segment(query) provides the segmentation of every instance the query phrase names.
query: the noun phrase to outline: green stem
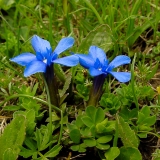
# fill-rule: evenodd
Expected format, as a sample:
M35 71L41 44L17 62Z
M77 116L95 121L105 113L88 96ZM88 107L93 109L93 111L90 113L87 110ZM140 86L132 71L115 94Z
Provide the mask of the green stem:
M102 90L103 86L106 76L103 74L95 77L94 78L92 88L91 87L89 98L87 105L88 106L97 106L99 100L102 94Z
M47 105L49 104L45 101L39 98L33 96L22 94L17 94L15 95L9 96L9 97L5 99L1 104L0 102L0 106L1 108L3 104L8 101L15 98L23 97L32 98L34 100L36 100L41 103L45 105ZM54 109L59 112L61 112L61 110L57 107L53 105L51 105L53 109Z
M134 100L137 110L139 110L139 106L137 97L136 96L135 89L134 84L135 86L134 79L134 69L136 57L136 53L133 60L133 61L131 65L131 83L132 91L134 99Z
M46 72L44 74L44 78L46 82L48 89L50 98L51 104L56 106L59 107L59 97L58 93L57 84L56 77L54 76L54 72L53 65L49 65L51 66L47 66Z
M64 16L66 17L68 13L68 9L67 0L63 0L63 8Z
M49 134L50 132L49 136L50 142L52 139L52 110L51 103L50 94L47 82L46 81L44 77L44 80L47 93L47 97L49 110L49 127L50 125L49 130Z
M117 147L118 137L118 124L116 120L116 122L115 135L114 136L113 143L113 147Z

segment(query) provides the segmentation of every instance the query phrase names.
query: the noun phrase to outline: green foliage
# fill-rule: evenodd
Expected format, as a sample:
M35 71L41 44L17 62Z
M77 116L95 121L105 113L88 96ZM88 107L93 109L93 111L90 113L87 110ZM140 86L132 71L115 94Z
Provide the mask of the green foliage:
M33 159L35 159L39 157L48 159L46 158L52 157L52 158L59 154L59 153L62 148L63 147L58 144L53 146L53 144L57 142L57 137L52 138L52 141L50 141L49 134L49 125L45 126L41 126L41 128L40 129L36 129L35 133L34 131L34 136L32 138L28 136L25 140L24 142L26 146L27 147L21 147L21 150L20 155L24 157L24 158L28 158L32 156ZM48 148L49 148L48 152L46 152L42 154L41 152L47 149ZM53 131L55 128L54 126ZM50 147L51 146L53 147Z
M0 137L0 146L4 146L0 148L0 159L3 160L7 160L7 158L11 158L11 160L16 160L20 151L20 148L19 148L22 144L24 140L25 136L25 132L26 120L25 116L21 115L16 115L14 119L11 122L5 129L3 133Z
M7 0L3 1L5 0L0 0L0 5L2 9L6 10L10 9L15 2L15 0Z
M105 111L109 111L111 114L115 114L117 111L121 106L121 101L119 101L119 98L115 95L111 93L104 93L101 98L100 103L101 106L105 108Z
M142 156L138 148L141 138L147 138L149 133L158 137L155 124L160 113L159 107L158 92L155 93L159 77L160 45L160 32L158 31L160 18L159 13L160 9L158 0L149 1L145 0L139 0L131 1L125 0L121 1L117 0L92 1L86 0L82 1L78 0L63 1L51 0L30 1L20 0L0 0L0 56L1 60L0 67L0 111L2 117L13 117L13 120L8 124L0 138L0 155L0 159L6 160L11 159L48 159L56 157L62 148L60 144L64 144L64 148L69 147L72 151L85 152L90 148L94 148L98 153L102 159L116 160L141 160ZM89 90L92 85L92 77L89 76L86 70L79 66L71 69L58 65L54 65L55 76L58 83L60 102L60 108L52 107L52 130L50 132L48 112L48 105L43 83L39 75L35 75L31 77L22 79L22 68L15 64L9 62L9 58L25 52L34 52L30 44L30 40L34 33L50 41L53 48L62 37L71 36L75 37L75 45L70 51L76 53L87 53L90 46L95 45L103 49L111 59L120 54L133 56L137 53L135 64L132 68L133 81L126 84L119 84L117 81L111 82L109 77L107 84L99 102L99 107L90 106L85 109L89 96ZM152 155L154 160L158 160L160 156L158 148ZM130 66L124 69L130 71ZM120 138L123 144L118 144ZM134 107L136 103L140 109Z
M127 122L125 122L123 118L119 116L117 116L117 120L118 128L119 137L120 137L125 147L133 147L138 148L139 142L139 141L134 131L132 130Z
M87 88L88 87L83 84L77 84L76 88L77 90L77 94L85 100L88 100L89 96L88 97L89 89Z
M120 151L118 147L112 147L105 152L105 156L107 160L113 160L118 157L118 156L120 153Z
M71 123L72 124L67 124L67 126L69 130L69 135L74 144L72 144L71 148L73 151L84 152L85 152L87 147L95 147L98 149L102 150L106 150L110 148L110 146L108 143L112 140L113 136L114 135L112 135L115 129L115 121L108 121L107 117L106 119L105 117L105 113L103 109L99 107L100 108L92 107L94 106L89 106L88 108L87 106L85 113L77 116L76 120ZM80 142L82 141L83 143Z
M118 160L122 160L126 159L129 160L142 160L142 157L138 149L133 147L121 147L120 150L120 155L118 156Z
M156 149L154 153L151 155L153 156L153 160L159 160L160 158L160 149Z
M3 160L16 160L16 155L14 151L12 150L14 149L9 148L7 149L6 149L3 155Z
M138 113L137 126L139 132L138 136L142 138L146 138L147 137L147 133L152 130L154 129L150 127L154 125L156 121L156 117L155 115L151 116L151 111L149 107L148 106L144 106Z
M121 88L117 88L116 91L117 94L120 101L121 101L122 105L126 105L130 107L132 103L133 101L134 103L134 98L131 84L127 85L125 84L121 84L122 87ZM149 100L153 99L154 95L154 93L153 89L149 86L143 85L145 86L140 85L140 86L135 85L134 87L136 96L139 101L142 101Z
M12 116L16 117L18 115L24 115L22 116L26 117L26 131L28 135L34 134L33 133L34 130L36 125L35 120L35 111L32 109L28 111L20 111L14 112L14 115Z

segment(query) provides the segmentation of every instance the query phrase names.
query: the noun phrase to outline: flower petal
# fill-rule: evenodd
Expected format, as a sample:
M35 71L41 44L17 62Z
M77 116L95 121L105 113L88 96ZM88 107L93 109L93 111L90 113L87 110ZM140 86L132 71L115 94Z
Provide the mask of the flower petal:
M131 73L129 72L107 72L109 73L113 76L120 82L128 82L131 78Z
M94 62L95 63L93 58L89 55L81 54L74 54L79 57L79 61L80 65L82 65L84 68L89 69L89 68L94 66Z
M110 71L111 69L112 71L112 69L117 67L121 65L129 64L131 61L131 60L128 56L122 55L115 57L111 62L108 67Z
M97 57L101 63L101 64L105 64L103 63L107 60L106 55L106 53L100 48L99 48L96 46L91 46L89 49L89 56L90 54L92 58L96 61Z
M50 43L46 40L43 39L36 35L34 35L31 41L32 47L34 48L35 52L39 52L46 58L48 54L48 50L52 50L51 49Z
M53 63L61 64L67 66L75 66L79 63L79 59L78 56L74 55L70 55L72 56L68 56L54 60Z
M15 62L18 64L22 66L25 66L32 61L36 60L36 56L34 54L30 53L23 53L15 57L10 59L10 61Z
M46 64L41 61L33 61L29 63L26 67L24 72L24 76L27 77L33 74L40 72L45 72L46 70L47 64Z
M66 37L62 39L61 39L54 51L54 53L59 55L59 54L73 46L74 42L74 38L70 37Z
M89 68L89 71L90 75L94 77L105 73L103 72L98 70L93 67Z

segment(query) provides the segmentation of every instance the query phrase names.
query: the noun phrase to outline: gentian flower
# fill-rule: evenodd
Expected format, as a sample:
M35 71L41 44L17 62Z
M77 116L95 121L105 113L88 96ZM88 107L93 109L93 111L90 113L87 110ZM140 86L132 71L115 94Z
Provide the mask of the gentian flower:
M74 39L71 37L62 38L58 44L54 51L53 52L50 43L46 40L43 39L36 35L35 34L31 40L31 42L32 46L36 53L36 55L28 52L20 54L20 55L10 59L10 61L15 62L22 66L25 66L24 76L27 77L31 75L36 73L41 72L45 73L48 67L53 63L54 63L54 60L57 59L58 55L64 51L70 48L74 43ZM64 62L65 65L67 63L68 66L73 66L77 64L78 63L78 59L76 56L72 55L72 56L65 57L61 60L61 64Z
M105 79L108 74L110 74L115 77L118 81L123 82L127 82L129 81L131 77L131 73L125 72L116 72L112 70L120 65L129 64L131 60L130 59L128 56L122 55L118 56L115 58L109 63L109 61L107 58L105 53L102 49L95 46L91 46L89 49L89 53L88 55L82 54L74 54L77 55L79 58L79 63L85 68L89 70L90 75L94 77L93 81L93 85L90 92L88 104L87 102L88 107L89 105L96 106L102 94L102 90Z
M89 53L88 55L82 54L76 54L79 58L79 63L85 68L89 70L90 75L94 77L97 76L102 75L106 76L109 74L110 74L115 77L118 81L123 82L127 82L129 81L131 77L131 73L127 72L114 72L113 69L121 65L129 64L131 60L130 59L128 56L122 55L115 57L109 64L109 60L107 58L105 53L102 49L95 46L91 46L89 49Z

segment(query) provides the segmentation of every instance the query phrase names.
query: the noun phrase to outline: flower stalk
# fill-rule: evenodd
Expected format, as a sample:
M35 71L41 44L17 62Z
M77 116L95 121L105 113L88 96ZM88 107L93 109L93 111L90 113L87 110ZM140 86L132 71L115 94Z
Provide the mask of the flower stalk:
M103 74L102 75L96 76L95 76L93 81L93 85L90 91L89 99L87 105L90 106L97 106L99 100L103 92L103 85L105 81L106 76Z
M51 104L57 107L59 107L59 101L58 90L55 76L54 75L54 70L53 65L51 65L46 68L46 72L44 73L44 77L46 84L46 88L48 88L48 93L49 91L48 97L49 95L50 99Z

